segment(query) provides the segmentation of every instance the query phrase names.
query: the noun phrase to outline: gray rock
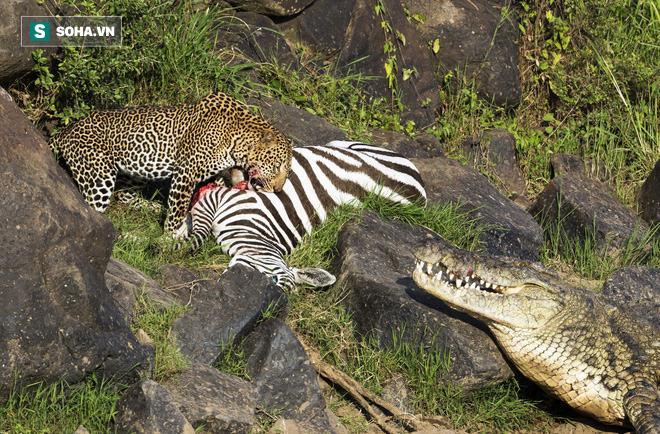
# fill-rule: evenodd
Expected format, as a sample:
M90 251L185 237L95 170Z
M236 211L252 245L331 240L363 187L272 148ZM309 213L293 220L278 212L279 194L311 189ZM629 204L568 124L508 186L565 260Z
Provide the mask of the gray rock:
M527 188L525 179L518 165L516 157L516 139L509 131L502 129L494 129L487 132L480 138L467 140L465 144L466 150L475 167L485 167L489 174L495 179L494 184L500 191L524 209L528 209L531 205L525 196Z
M383 15L376 15L373 2L366 0L357 0L351 14L351 20L348 27L338 66L376 79L367 81L363 89L372 96L391 99L392 91L388 86L388 81L384 67L390 56L383 49L387 39L381 23L386 20L394 31L389 34L391 42L396 45L396 54L398 91L403 105L408 111L401 114L402 119L414 121L417 128L422 130L435 121L436 112L442 105L434 75L434 69L426 41L408 20L400 1L394 0L382 0L387 13ZM416 68L417 73L408 80L403 81L402 70ZM400 43L394 30L400 33L406 41L405 45Z
M558 153L550 156L550 161L552 172L551 171L552 178L563 175L564 174L573 172L581 174L586 174L586 167L584 161L581 157L575 155L563 153Z
M635 303L644 300L653 300L660 301L660 269L636 265L619 268L610 274L601 289L601 294L615 304L624 304Z
M227 0L231 5L241 10L269 16L273 16L284 17L293 15L298 13L314 1L315 0Z
M327 418L334 421L331 429L320 427L312 422L308 421L299 421L291 419L282 418L278 419L268 432L270 434L299 434L320 433L329 434L333 433L342 434L348 434L348 431L341 422L330 410L326 410Z
M316 0L300 13L290 19L278 23L278 27L293 44L300 43L314 53L319 53L326 58L334 58L343 47L345 34L351 18L351 13L355 4L355 0ZM332 20L327 19L331 12Z
M255 410L258 405L258 392L256 387L249 382L218 370L208 365L193 363L190 369L163 384L165 388L171 395L173 401L182 413L195 429L204 427L205 432L218 433L250 433L255 419Z
M3 0L0 4L0 42L0 85L7 86L15 79L30 72L35 63L32 58L33 47L21 47L21 16L48 16L62 14L61 2L53 0L47 0L41 3L30 0ZM57 52L57 47L43 47L44 55L50 64L51 57Z
M660 330L660 308L659 304L660 298L660 269L635 265L620 268L609 275L601 290L601 294L610 302L619 306L624 306L630 310L632 314L640 318L647 320L656 325Z
M171 306L175 301L175 297L166 291L152 279L147 275L115 258L110 258L105 274L105 280L110 294L121 311L128 324L132 320L138 295L146 296L151 301L165 308Z
M439 39L439 50L436 56L436 61L439 67L438 76L443 77L450 72L460 71L459 75L454 77L456 84L464 71L468 79L475 78L480 97L499 106L515 106L520 102L522 93L518 71L518 26L513 13L505 17L485 0L406 0L406 5L412 14L422 12L426 21L419 25L427 40Z
M294 141L294 146L302 146L323 145L334 140L346 140L346 136L341 129L327 121L305 110L290 106L284 104L271 98L266 97L250 98L248 102L261 108L261 115L275 127Z
M222 353L222 346L230 344L237 336L244 336L252 330L263 311L272 306L277 310L286 311L288 304L288 297L270 279L260 272L240 265L236 265L228 269L212 290L200 293L187 311L173 323L171 334L181 353L200 363L211 365Z
M263 63L268 63L276 59L279 65L284 66L290 65L297 66L298 61L282 36L277 30L275 23L269 17L251 12L237 12L221 22L216 33L217 39L216 48L224 48L231 49L236 55L232 62L243 65L250 62ZM256 75L252 79L258 82Z
M115 418L115 432L120 433L149 434L166 434L173 433L194 434L195 430L174 403L170 393L162 386L152 380L147 379L134 384L126 390L117 404L117 414Z
M421 134L416 134L414 139L422 148L428 152L429 156L434 157L439 157L444 156L444 149L442 145L436 137L431 134L425 133L419 133Z
M539 261L539 252L543 242L543 233L536 221L523 209L501 193L489 182L487 178L472 168L452 159L444 158L435 159L412 159L425 181L429 203L448 203L461 204L461 210L467 212L470 217L489 227L481 236L480 243L491 255L512 257L530 261Z
M316 428L313 432L335 432L326 415L326 403L319 386L316 373L303 347L289 327L281 320L274 318L266 321L247 337L243 347L247 356L247 373L259 391L261 400L265 408L279 410L278 417L303 422Z
M429 158L429 153L419 146L413 139L401 132L378 130L370 130L371 138L370 143L396 152L408 158Z
M405 342L415 347L423 345L433 352L449 353L450 361L449 372L438 372L438 379L462 385L468 389L484 387L513 376L512 371L487 331L485 325L467 315L452 309L439 300L427 294L416 286L411 277L415 262L412 252L413 247L427 236L438 236L420 227L411 227L396 223L386 223L371 213L365 212L361 217L346 224L339 234L338 247L338 280L346 286L347 294L344 300L355 322L357 331L363 335L372 335L378 343L387 347L393 347L393 335L397 335L400 342Z
M551 156L550 161L552 171L551 174L552 178L571 172L572 172L605 182L607 182L612 179L612 175L611 170L607 168L603 162L593 158L588 158L584 159L578 156L570 154L559 153Z
M654 168L641 186L638 198L639 209L642 211L641 217L649 223L654 225L660 223L660 161L659 159Z
M138 343L111 297L104 281L104 274L114 239L113 223L89 207L62 169L58 166L44 139L14 103L6 91L0 87L0 170L4 174L0 178L0 254L2 261L0 271L0 395L6 394L14 382L14 376L18 372L19 384L30 384L40 381L48 383L64 380L71 384L78 382L92 371L99 370L110 376L133 372L134 368L147 358L147 354Z
M603 251L615 258L631 239L641 241L648 231L648 225L639 219L633 212L618 201L606 185L599 181L593 180L577 172L570 172L552 179L540 195L530 211L539 222L544 221L555 228L560 223L569 240L577 239L582 241L591 233L595 236L595 240Z
M212 290L216 286L217 278L210 278L199 272L175 265L165 263L160 266L157 277L167 292L172 294L175 298L182 306L186 306L197 301L199 297ZM208 275L212 276L217 274L209 272Z

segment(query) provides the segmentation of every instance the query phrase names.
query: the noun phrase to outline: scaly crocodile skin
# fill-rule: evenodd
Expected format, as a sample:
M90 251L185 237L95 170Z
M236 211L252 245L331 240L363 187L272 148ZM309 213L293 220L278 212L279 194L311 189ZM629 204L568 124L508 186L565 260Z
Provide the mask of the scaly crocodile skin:
M413 277L419 287L456 308L482 320L491 330L502 350L523 374L538 384L548 393L564 401L577 410L605 423L620 425L632 424L639 433L660 433L660 331L642 318L637 318L629 308L609 304L597 293L576 288L554 273L536 264L495 258L454 248L442 240L434 239L425 241L416 247L414 253L418 262Z

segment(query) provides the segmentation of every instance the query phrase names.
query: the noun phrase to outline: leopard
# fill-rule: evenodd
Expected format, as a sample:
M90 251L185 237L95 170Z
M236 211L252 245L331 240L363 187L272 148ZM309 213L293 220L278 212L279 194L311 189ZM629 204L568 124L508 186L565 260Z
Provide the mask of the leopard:
M293 142L264 119L253 113L232 97L222 92L214 92L193 103L168 106L131 107L95 111L65 127L50 138L49 144L58 159L63 161L81 193L91 207L102 213L107 209L118 183L128 187L119 198L120 202L129 202L136 197L135 188L147 182L158 180L169 180L171 184L167 200L167 214L164 225L165 231L178 238L187 234L186 217L195 187L229 169L239 168L247 172L258 188L266 192L281 191L291 168Z

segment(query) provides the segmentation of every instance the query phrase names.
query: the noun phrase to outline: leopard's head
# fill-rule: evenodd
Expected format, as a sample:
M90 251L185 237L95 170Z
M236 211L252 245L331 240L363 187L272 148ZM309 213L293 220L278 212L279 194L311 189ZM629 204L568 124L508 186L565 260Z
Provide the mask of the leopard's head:
M244 147L242 154L237 160L237 164L246 169L251 185L257 189L269 192L281 191L291 169L292 151L292 143L282 133L271 127L254 130L249 140L243 141Z

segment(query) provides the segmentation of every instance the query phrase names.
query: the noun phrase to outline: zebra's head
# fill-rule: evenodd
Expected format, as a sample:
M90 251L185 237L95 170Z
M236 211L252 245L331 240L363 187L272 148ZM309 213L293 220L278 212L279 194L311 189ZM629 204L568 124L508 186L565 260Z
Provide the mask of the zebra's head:
M236 254L229 263L229 267L237 264L241 264L257 270L271 278L276 285L287 291L292 291L297 284L307 284L313 287L324 287L333 284L336 280L335 276L322 268L312 267L308 267L301 269L288 267L281 256L261 254Z

